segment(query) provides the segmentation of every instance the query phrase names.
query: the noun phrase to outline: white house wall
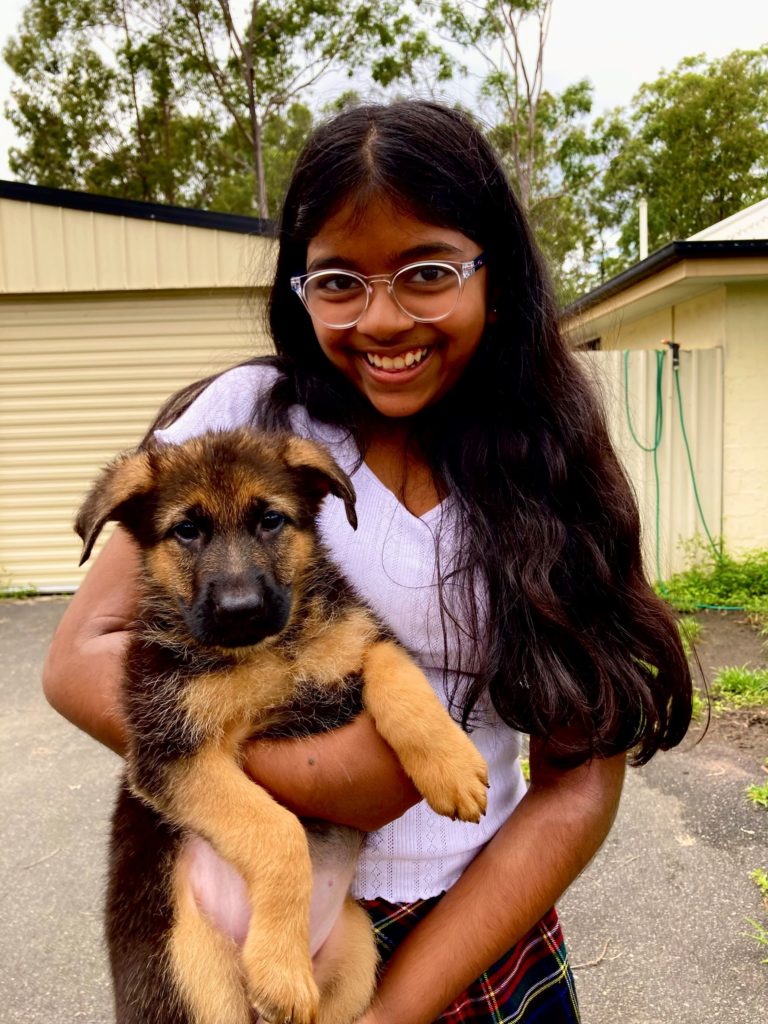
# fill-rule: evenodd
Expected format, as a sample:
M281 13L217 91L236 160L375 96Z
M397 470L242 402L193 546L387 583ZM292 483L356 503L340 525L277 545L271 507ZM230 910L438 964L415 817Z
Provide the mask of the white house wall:
M752 284L732 285L728 290L727 323L728 340L725 368L724 444L725 449L724 508L724 528L730 549L735 552L768 547L768 282L758 285Z

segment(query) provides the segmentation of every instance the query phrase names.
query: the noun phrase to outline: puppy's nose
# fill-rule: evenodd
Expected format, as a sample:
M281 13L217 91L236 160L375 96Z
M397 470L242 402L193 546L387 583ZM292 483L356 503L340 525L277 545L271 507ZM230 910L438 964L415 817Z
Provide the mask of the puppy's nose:
M279 585L260 570L253 569L242 574L219 576L209 581L192 611L192 626L195 636L203 643L227 647L235 647L254 644L284 628L290 614L291 598L290 590Z
M215 595L215 605L218 613L226 617L239 618L246 618L258 614L263 610L264 604L263 584L256 587L244 584L223 585Z

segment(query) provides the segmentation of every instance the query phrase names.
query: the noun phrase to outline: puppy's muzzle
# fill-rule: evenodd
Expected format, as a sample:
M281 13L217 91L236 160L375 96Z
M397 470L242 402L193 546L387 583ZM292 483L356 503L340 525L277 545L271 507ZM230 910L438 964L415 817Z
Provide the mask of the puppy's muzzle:
M243 574L213 577L201 586L199 596L189 610L188 624L197 641L207 645L229 647L251 646L284 629L289 619L291 604L291 589L279 585L260 570L253 569Z

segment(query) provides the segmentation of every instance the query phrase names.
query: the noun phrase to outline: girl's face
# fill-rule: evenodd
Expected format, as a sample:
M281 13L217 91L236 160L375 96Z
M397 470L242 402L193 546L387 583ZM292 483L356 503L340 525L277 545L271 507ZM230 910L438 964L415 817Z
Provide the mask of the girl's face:
M482 268L465 281L458 305L447 318L429 324L413 320L396 305L385 284L375 283L368 307L358 323L348 328L330 328L313 319L314 330L324 355L349 379L383 417L409 417L439 400L456 384L480 342L487 321L487 271ZM458 230L436 226L398 209L385 200L371 203L362 217L352 204L344 204L323 226L307 247L307 272L328 268L354 270L364 275L392 274L408 263L432 259L465 262L480 255L481 247ZM411 366L385 368L380 364L385 356L392 360L399 356Z

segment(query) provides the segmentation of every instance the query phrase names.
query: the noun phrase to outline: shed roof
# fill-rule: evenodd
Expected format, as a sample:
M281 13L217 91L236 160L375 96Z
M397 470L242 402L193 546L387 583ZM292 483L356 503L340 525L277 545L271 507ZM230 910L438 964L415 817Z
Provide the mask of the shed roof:
M605 305L611 299L612 309L676 284L678 292L686 291L687 295L676 294L675 301L734 279L760 279L768 277L768 238L742 240L675 241L670 243L574 301L563 312L566 320L579 316L596 307Z
M691 236L688 241L702 241L758 239L768 239L768 197L714 224Z
M0 180L0 295L110 292L263 287L271 280L274 258L273 223L261 219L109 197Z

